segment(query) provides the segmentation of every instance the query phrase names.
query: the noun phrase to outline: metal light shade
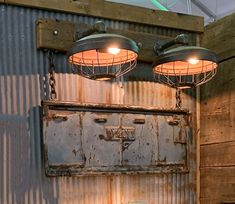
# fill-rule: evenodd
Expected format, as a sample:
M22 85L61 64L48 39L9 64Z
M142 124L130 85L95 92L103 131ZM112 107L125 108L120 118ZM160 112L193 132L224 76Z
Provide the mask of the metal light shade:
M181 47L174 48L164 52L164 53L159 55L154 61L153 70L156 75L159 82L167 84L174 87L189 88L193 86L201 85L211 79L216 73L218 62L217 56L209 50L201 47L191 46L179 46Z
M82 38L74 43L72 47L68 52L69 62L78 69L78 74L90 79L105 80L118 77L126 73L135 67L136 65L139 48L134 41L128 38L124 37L120 35L103 33L105 34L95 34Z

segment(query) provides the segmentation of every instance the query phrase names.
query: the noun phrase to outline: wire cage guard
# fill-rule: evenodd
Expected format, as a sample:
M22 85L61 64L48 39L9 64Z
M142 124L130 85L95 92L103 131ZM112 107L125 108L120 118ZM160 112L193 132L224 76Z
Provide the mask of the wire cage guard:
M95 33L82 38L76 41L73 45L68 52L68 59L70 64L76 69L78 74L89 79L98 80L107 80L111 79L116 78L132 70L136 66L137 62L138 53L139 49L136 43L132 40L123 36L115 34L107 33Z
M160 65L155 68L155 73L154 77L157 82L168 85L168 86L176 88L180 88L184 89L186 88L190 88L201 85L207 82L213 78L216 75L217 71L217 64L212 62L205 65L201 66L201 70L197 73L193 74L188 71L189 69L189 65L187 69L186 73L182 73L175 68L175 63L172 63L171 73L170 71L166 71L166 69L164 66L165 64ZM185 63L183 62L182 62L180 63ZM207 68L210 67L209 69Z
M121 76L134 69L137 64L137 54L133 52L129 51L123 51L121 56L117 56L113 55L108 59L102 59L102 53L97 52L96 56L92 58L84 58L84 52L80 53L80 55L78 56L74 56L70 57L69 61L70 61L72 68L72 69L80 75L86 78L96 80L107 80L116 78ZM94 61L98 61L98 64L95 64Z
M218 59L216 55L211 51L205 48L195 46L191 46L185 45L185 41L183 46L181 46L164 51L156 50L158 55L155 59L153 66L153 73L154 71L156 81L167 85L172 87L179 88L191 88L203 84L212 79L215 75L217 71L218 63ZM172 46L176 41L171 41L165 44ZM186 35L181 35L179 36L183 37ZM177 41L177 43L182 43Z

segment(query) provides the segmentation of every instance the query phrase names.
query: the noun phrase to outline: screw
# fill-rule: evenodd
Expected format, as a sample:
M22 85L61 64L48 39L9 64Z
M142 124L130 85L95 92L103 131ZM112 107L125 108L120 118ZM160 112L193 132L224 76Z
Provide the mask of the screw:
M137 45L140 49L142 46L143 46L141 42L138 42Z
M56 30L54 30L53 33L53 35L57 36L58 35L58 31Z

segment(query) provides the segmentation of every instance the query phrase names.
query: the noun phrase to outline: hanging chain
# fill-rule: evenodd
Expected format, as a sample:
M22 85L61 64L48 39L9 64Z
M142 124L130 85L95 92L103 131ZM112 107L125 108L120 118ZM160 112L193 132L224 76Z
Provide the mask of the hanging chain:
M181 89L180 88L176 88L176 107L177 109L181 109L182 102L181 97Z
M53 51L49 50L48 52L49 66L49 77L50 93L50 98L51 100L55 100L57 98L57 94L55 88L56 83L55 78L55 68L53 56Z

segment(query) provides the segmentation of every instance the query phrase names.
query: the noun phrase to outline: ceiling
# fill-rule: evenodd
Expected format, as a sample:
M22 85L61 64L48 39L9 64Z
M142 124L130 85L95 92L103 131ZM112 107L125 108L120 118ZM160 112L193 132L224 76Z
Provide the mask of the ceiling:
M121 3L133 5L143 7L154 9L159 9L161 5L164 6L160 8L164 8L164 7L170 11L195 15L200 16L204 16L204 20L205 24L207 24L219 19L225 16L235 12L235 0L106 0L109 1Z

